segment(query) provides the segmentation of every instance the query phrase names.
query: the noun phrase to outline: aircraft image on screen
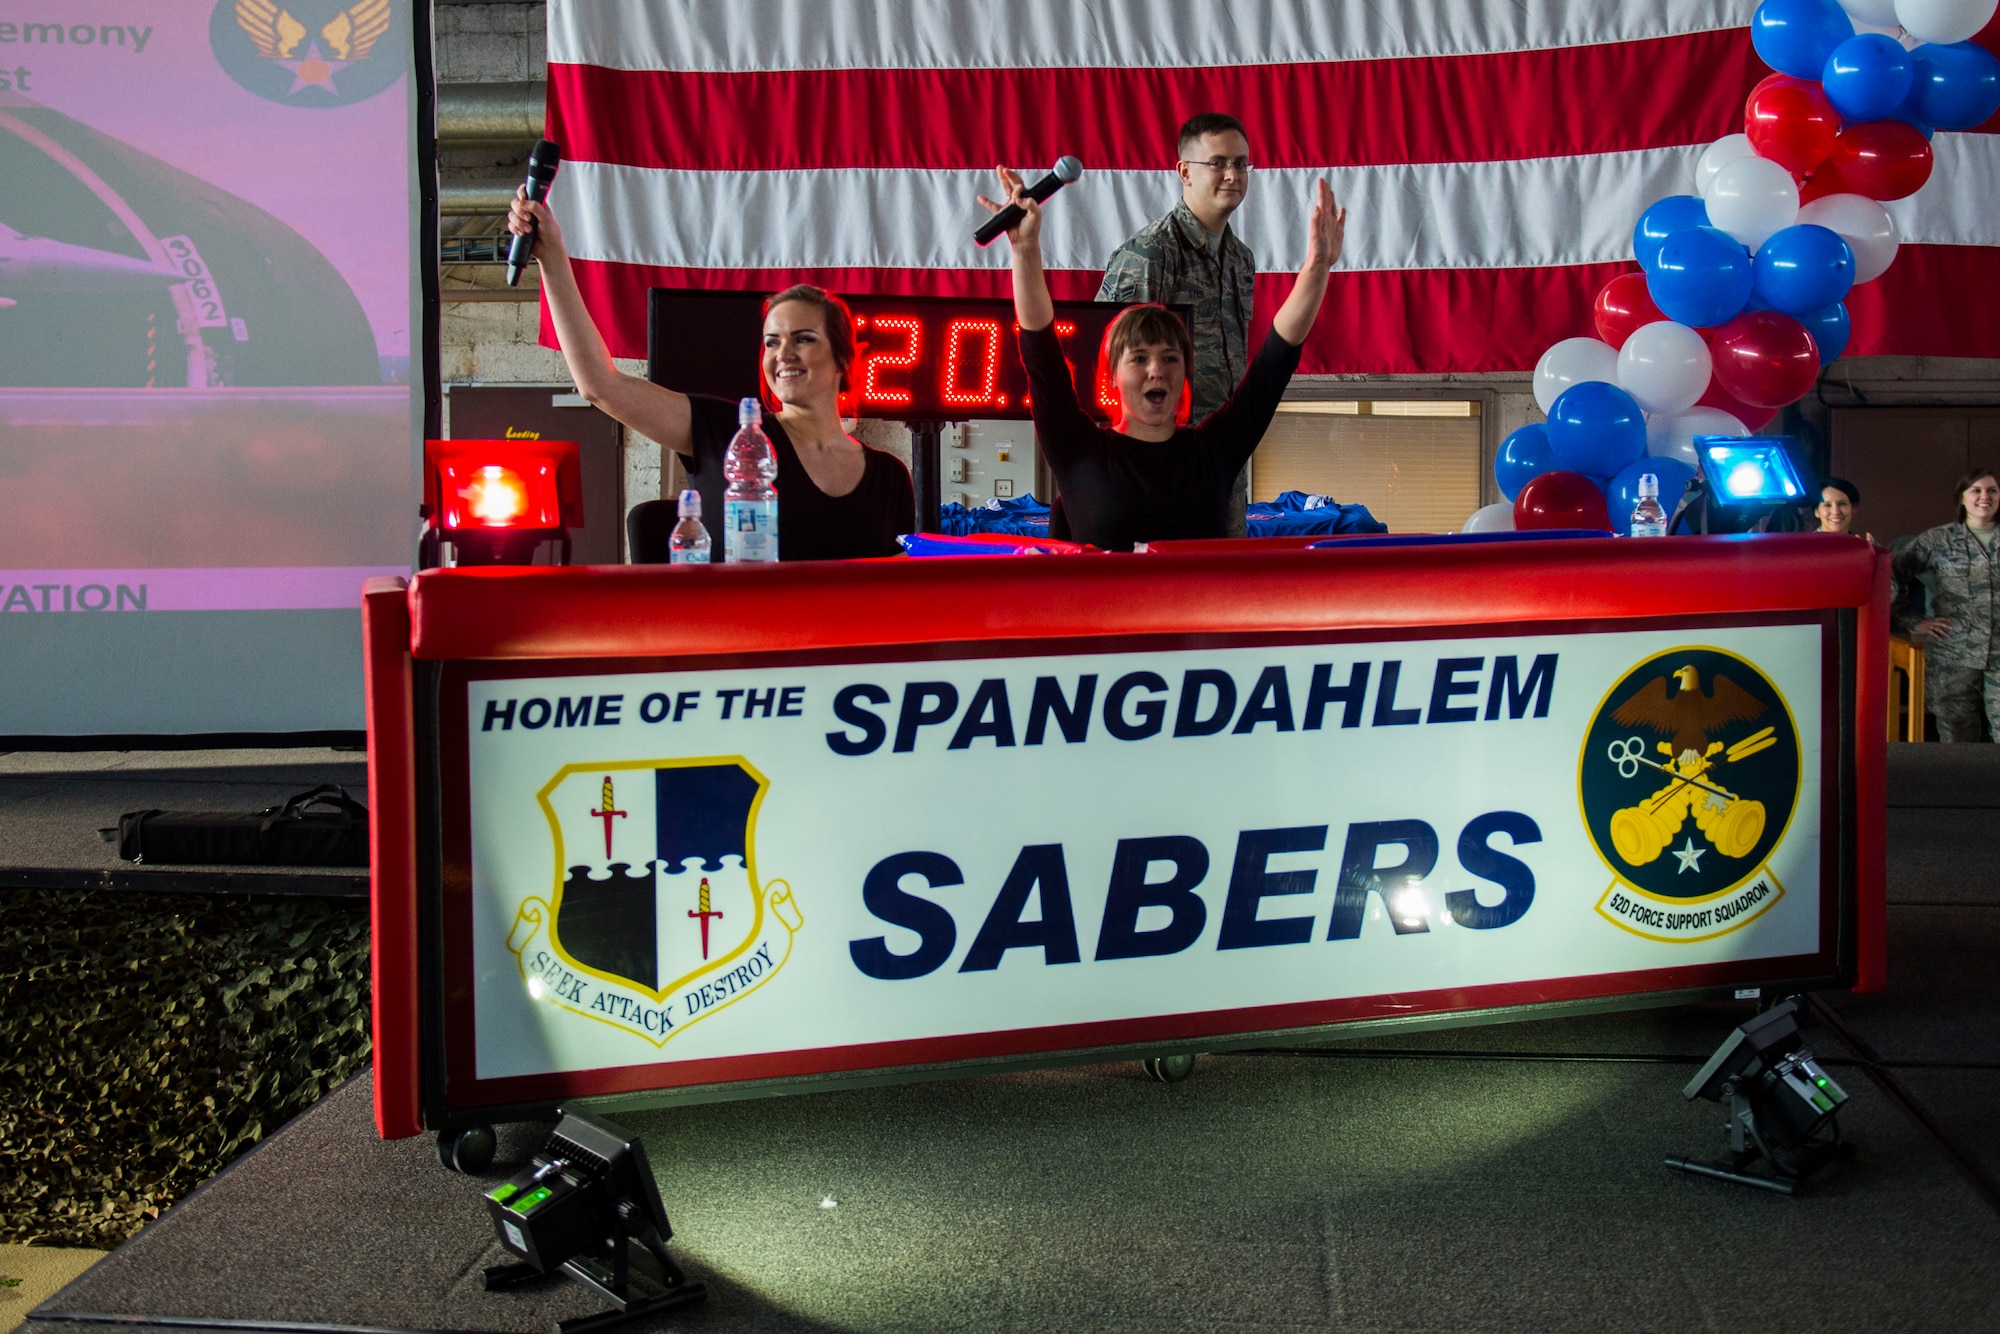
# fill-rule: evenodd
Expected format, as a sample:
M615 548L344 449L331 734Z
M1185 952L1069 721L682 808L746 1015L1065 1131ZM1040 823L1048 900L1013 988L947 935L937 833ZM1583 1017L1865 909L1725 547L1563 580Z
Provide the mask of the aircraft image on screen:
M185 279L173 265L40 237L25 236L0 219L0 304L13 305L19 292L122 292L155 291Z
M0 93L0 266L0 386L46 388L212 388L380 385L384 374L369 320L348 282L321 251L285 221L202 179L73 118L18 94Z

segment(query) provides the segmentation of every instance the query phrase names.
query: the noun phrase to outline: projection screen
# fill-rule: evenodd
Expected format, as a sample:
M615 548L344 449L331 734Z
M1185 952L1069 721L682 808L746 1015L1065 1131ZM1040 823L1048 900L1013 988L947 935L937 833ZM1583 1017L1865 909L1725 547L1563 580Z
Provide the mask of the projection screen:
M433 166L417 131L429 118L429 6L404 0L0 0L0 664L0 738L298 732L360 728L359 589L367 576L409 571L415 538L418 457L427 401L422 244L436 242L419 175Z

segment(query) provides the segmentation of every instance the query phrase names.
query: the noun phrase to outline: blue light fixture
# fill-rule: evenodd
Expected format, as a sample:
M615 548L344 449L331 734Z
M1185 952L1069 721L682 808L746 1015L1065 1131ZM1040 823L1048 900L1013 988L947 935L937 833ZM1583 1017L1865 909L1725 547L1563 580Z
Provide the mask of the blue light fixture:
M1759 508L1799 503L1806 491L1786 447L1790 437L1776 436L1758 437L1697 436L1694 441L1704 476L1709 480L1711 493L1719 504L1733 508Z

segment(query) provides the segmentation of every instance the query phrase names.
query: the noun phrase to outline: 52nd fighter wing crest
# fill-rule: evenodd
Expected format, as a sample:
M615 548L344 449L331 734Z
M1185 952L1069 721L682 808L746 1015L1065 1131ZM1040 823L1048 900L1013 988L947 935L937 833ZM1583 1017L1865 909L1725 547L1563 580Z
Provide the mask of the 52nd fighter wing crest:
M558 872L547 897L532 894L519 904L508 941L531 999L624 1030L659 1047L689 1027L759 989L784 966L804 918L787 882L762 876L756 853L756 822L768 781L739 756L567 765L537 795L553 841L551 865Z

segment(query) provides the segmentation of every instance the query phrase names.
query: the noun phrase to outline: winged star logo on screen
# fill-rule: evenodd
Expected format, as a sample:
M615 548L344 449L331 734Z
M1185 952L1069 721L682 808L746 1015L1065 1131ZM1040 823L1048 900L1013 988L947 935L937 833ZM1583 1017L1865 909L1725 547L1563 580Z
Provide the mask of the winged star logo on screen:
M244 88L272 101L303 107L330 107L367 100L391 86L404 73L408 28L404 0L219 0L211 16L211 45L218 62Z
M537 795L552 838L557 875L549 900L531 896L519 906L508 940L531 998L624 1029L661 1047L680 1031L758 990L784 966L803 918L787 882L759 878L754 827L769 782L740 756L565 765Z
M1790 823L1801 790L1801 753L1797 727L1787 704L1768 676L1742 656L1714 648L1686 647L1658 654L1633 667L1601 701L1586 736L1579 762L1579 796L1589 838L1616 878L1596 908L1617 926L1651 938L1676 941L1708 939L1743 927L1776 904L1785 892L1767 864Z

